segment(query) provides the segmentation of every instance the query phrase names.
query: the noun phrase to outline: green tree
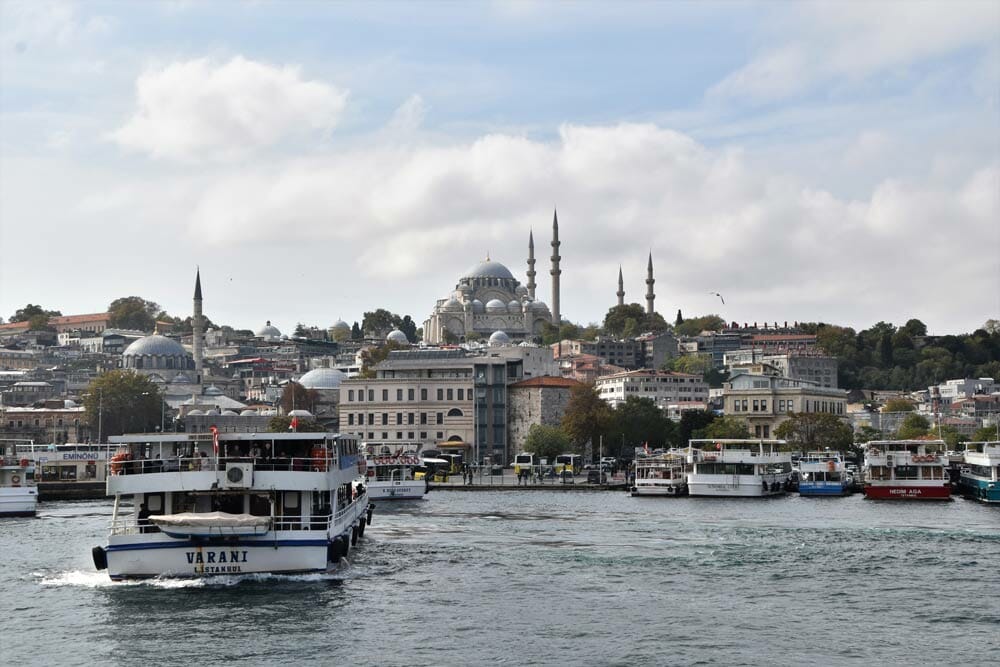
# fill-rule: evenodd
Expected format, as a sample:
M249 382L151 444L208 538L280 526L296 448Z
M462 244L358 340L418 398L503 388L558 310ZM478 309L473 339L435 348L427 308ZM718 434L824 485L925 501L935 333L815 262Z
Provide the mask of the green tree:
M599 395L594 385L579 385L572 388L567 406L562 419L562 429L569 437L578 454L581 453L586 443L590 442L596 445L600 436L606 433L612 418L612 411L610 407Z
M883 439L882 432L868 425L863 425L855 432L854 441L857 446L871 441Z
M291 417L284 415L280 415L271 418L268 423L268 432L278 433L291 431ZM314 420L299 419L295 432L322 432L326 430L323 426Z
M930 429L930 422L924 417L916 413L911 413L904 418L897 432L897 438L905 440L919 438L928 434Z
M547 458L550 463L554 461L555 457L561 454L569 452L571 448L571 442L569 437L560 427L534 424L530 428L524 444L524 451L534 453L541 458Z
M580 336L580 327L572 322L564 322L559 326L559 340L577 340Z
M900 412L910 412L914 411L915 407L914 403L909 400L901 398L893 398L886 401L881 411L885 413Z
M945 425L940 428L940 438L945 442L948 449L953 450L957 449L959 444L968 441L968 438L960 433L957 429L951 426Z
M620 338L624 337L627 324L630 319L637 323L642 321L645 316L645 311L643 307L635 303L620 306L616 305L609 310L604 319L603 328L608 335Z
M632 448L648 443L651 448L662 448L674 440L676 427L655 404L652 399L631 396L614 409L605 444L605 451L617 451L617 457L631 458Z
M405 347L392 341L388 341L377 347L369 347L362 350L361 354L362 364L362 368L359 374L360 377L370 379L376 376L375 366L386 359L391 351L403 349Z
M47 314L34 315L28 319L29 327L30 330L39 331L55 331L55 328L49 325L50 315L46 313Z
M396 315L384 309L380 308L374 311L364 313L361 328L365 335L374 338L383 338L394 328L401 322L400 318Z
M828 448L843 451L850 449L854 442L854 435L851 427L835 415L824 413L795 413L776 427L774 431L775 437L785 440L804 451L820 450Z
M62 316L62 312L54 310L46 310L37 305L28 303L25 307L17 310L10 318L8 322L13 323L29 321L34 317L39 316Z
M409 315L405 315L400 321L398 325L399 330L403 332L407 337L408 341L412 344L417 343L420 339L416 324Z
M725 327L726 323L719 315L708 315L699 317L686 319L682 324L675 327L675 333L684 336L695 336L699 334L703 331L720 331Z
M296 382L288 382L283 390L280 402L281 407L286 413L296 409L303 410L309 410L312 414L316 412L315 406L320 397L319 393L314 389L308 389L302 385Z
M108 326L112 328L119 328L146 331L151 331L155 328L156 315L162 312L160 306L156 303L137 296L131 296L115 299L108 307L109 318Z
M645 315L641 321L641 329L640 333L658 333L663 331L670 330L671 327L659 313L655 312L651 314Z
M108 436L132 433L150 432L160 425L162 414L162 396L156 385L145 376L130 370L113 370L101 374L89 384L84 397L84 405L87 421L92 431L101 440L105 440Z
M681 413L681 418L677 430L676 438L674 444L678 447L686 447L691 439L695 437L695 433L700 433L716 419L716 415L712 411L706 410L688 410Z
M484 339L483 335L478 332L473 331L466 333L465 338L465 342L480 342Z
M680 325L683 324L684 320L682 314L681 309L678 309L677 314L675 320L675 327Z
M1000 430L998 430L997 426L983 426L975 431L971 437L971 441L976 442L983 442L1000 440Z
M355 321L352 326L351 331L351 340L362 340L364 336L359 323Z
M351 330L347 328L330 328L330 334L333 340L339 343L341 343L351 338Z
M560 328L546 321L542 323L541 340L541 345L551 345L560 341Z
M720 439L743 439L752 437L744 420L733 417L721 417L714 420L699 433L694 434L696 438Z
M922 337L927 335L927 328L925 324L918 319L909 319L901 330L906 332L910 337Z

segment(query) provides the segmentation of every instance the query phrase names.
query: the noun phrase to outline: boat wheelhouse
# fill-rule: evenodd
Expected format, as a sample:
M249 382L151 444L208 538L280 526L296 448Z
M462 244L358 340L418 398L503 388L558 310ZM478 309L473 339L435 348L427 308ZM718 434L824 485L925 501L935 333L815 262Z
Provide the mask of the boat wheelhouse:
M960 486L962 493L987 503L1000 503L1000 441L967 443L964 456L964 462L960 478Z
M894 441L872 441L865 444L863 473L864 477L864 493L866 498L881 499L948 500L952 497L950 476L946 468L948 461L945 455L945 443L941 440L898 440Z
M35 516L37 511L38 491L35 476L35 466L30 460L18 454L16 441L0 442L0 517L11 516Z
M120 435L109 439L118 449L108 462L107 493L116 499L107 546L93 548L95 567L107 570L113 580L165 576L190 577L236 573L300 573L325 571L347 553L371 520L371 508L363 481L364 463L356 437L329 433L250 433Z
M688 470L687 477L688 493L693 496L750 497L763 497L779 495L786 492L791 472L791 454L780 450L787 444L779 440L733 439L717 440L691 440L687 455Z
M426 475L416 480L417 469L423 469L419 452L373 453L369 446L366 458L367 492L371 500L388 499L418 499L428 492L428 483Z
M635 459L635 474L634 483L630 490L631 496L672 496L683 495L687 493L687 461L683 451L672 450L667 452L656 453L652 455L641 455Z
M798 484L799 494L805 496L842 496L850 493L854 478L846 471L846 465L841 453L834 451L818 451L808 453L800 458L798 462L799 477Z

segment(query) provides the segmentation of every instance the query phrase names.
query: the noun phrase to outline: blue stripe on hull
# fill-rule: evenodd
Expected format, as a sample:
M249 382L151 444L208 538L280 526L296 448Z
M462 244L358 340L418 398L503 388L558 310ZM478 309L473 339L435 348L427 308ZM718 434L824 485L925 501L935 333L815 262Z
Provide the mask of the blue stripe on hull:
M182 548L209 547L265 547L272 548L276 546L290 546L325 547L329 541L325 538L318 540L266 540L231 542L223 544L211 544L189 541L135 543L110 545L105 548L107 552L117 551Z
M799 487L799 495L841 496L849 494L849 487L841 485L816 485L809 483L804 483L800 482Z
M983 502L992 503L1000 503L1000 482L993 482L971 477L963 476L959 479L962 492L973 497Z

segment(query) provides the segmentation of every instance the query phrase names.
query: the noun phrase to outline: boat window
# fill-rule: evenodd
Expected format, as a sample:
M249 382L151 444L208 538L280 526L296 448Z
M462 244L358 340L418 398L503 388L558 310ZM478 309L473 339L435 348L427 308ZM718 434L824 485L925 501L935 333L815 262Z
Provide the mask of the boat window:
M154 493L152 494L146 494L144 499L148 510L153 514L164 514L164 493Z
M897 466L895 469L895 479L918 479L918 466Z
M250 496L250 514L257 516L270 516L270 507L269 496L257 494Z

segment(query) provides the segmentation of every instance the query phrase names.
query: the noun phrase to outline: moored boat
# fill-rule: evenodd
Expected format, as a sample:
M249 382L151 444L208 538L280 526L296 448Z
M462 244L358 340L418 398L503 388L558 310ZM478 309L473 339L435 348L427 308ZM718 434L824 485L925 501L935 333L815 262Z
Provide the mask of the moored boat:
M960 478L960 489L963 494L987 503L1000 503L1000 441L967 443L964 455L964 462Z
M864 477L864 493L866 498L877 499L949 500L951 496L951 481L946 467L945 444L942 440L900 440L896 441L872 441L865 444L863 473Z
M799 473L797 482L799 494L805 496L842 496L850 493L853 482L852 476L846 471L844 459L838 451L818 451L808 453L799 459L798 464Z
M683 495L687 493L687 465L684 453L673 450L646 456L640 456L635 461L635 475L634 482L630 490L631 496L672 496Z
M727 440L691 440L687 456L689 470L687 474L688 491L691 496L751 497L762 497L780 495L786 492L791 470L791 454L780 450L787 444L780 440L731 439Z
M193 577L216 574L323 572L340 560L363 533L373 511L363 481L364 461L355 437L328 433L233 433L219 434L161 434L128 435L110 438L119 447L108 463L107 492L116 499L107 546L93 548L95 567L107 570L113 580L162 576Z
M35 465L25 457L19 457L16 444L12 443L0 443L0 516L35 516L37 512L38 491L35 476Z
M369 451L366 456L367 493L372 500L387 499L418 499L428 492L428 484L426 475L416 480L417 468L421 467L422 462L418 452L376 453Z

